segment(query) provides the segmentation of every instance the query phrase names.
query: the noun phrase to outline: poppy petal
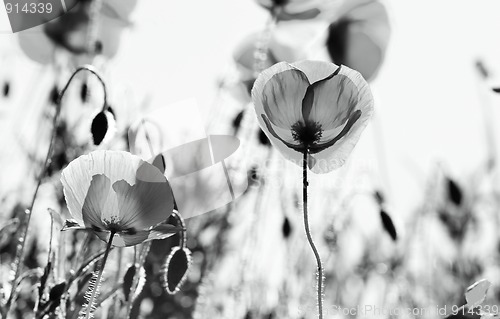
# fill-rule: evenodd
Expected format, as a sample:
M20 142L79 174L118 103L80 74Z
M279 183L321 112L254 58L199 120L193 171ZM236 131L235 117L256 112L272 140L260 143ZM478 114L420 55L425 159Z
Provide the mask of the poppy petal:
M102 221L102 212L105 211L105 207L107 203L111 188L111 182L105 175L100 174L93 177L86 197L84 203L82 213L83 211L83 219L85 226L90 228L97 229L106 229Z
M285 62L280 62L265 70L260 74L256 81L252 90L252 99L254 103L256 112L259 118L263 114L267 115L271 123L279 127L286 129L290 128L299 121L302 121L302 104L301 102L305 95L309 82L305 74L291 65Z
M113 188L117 194L120 218L120 225L125 228L143 229L147 229L164 221L169 217L174 208L172 191L170 186L164 177L163 182L144 182L139 180L132 186L125 181L118 181L113 184ZM155 168L160 175L161 173Z
M305 74L307 78L309 83L313 84L319 81L332 77L332 75L336 75L336 72L340 69L337 65L329 62L319 61L304 60L302 61L293 62L292 66L300 70Z
M177 233L183 229L172 225L165 224L161 224L149 230L140 230L136 231L120 232L116 234L113 239L113 246L118 247L123 247L134 246L148 241L155 240L164 239L169 237ZM99 238L105 242L109 239L109 231L93 231Z
M328 80L330 79L339 73L341 69L340 65L334 72L326 77L315 82L309 86L307 90L304 98L302 102L302 114L305 121L307 124L310 120L310 114L313 107L314 101L314 94L315 88L323 82Z
M87 193L94 175L103 174L113 183L119 180L125 180L131 184L135 183L137 170L144 162L139 157L127 152L117 151L99 150L86 155L81 156L71 162L62 172L61 180L66 201L70 213L75 220L83 225L82 210Z
M273 126L273 125L269 120L266 115L262 115L262 118L265 124L267 129L266 132L270 132L268 133L273 137L278 140L286 146L292 149L299 151L300 149L300 145L297 145L285 140L278 134L275 132L280 128ZM281 129L282 132L286 130ZM291 138L291 133L289 133L289 134Z
M344 66L340 70L339 74L325 81L320 82L314 87L315 97L309 119L321 125L324 130L330 130L338 127L344 124L356 110L366 111L373 106L373 99L367 83L362 77L360 73Z
M322 174L327 173L344 165L360 137L360 136L372 115L373 109L369 107L368 111L362 112L358 110L362 113L357 112L353 113L351 120L352 126L349 122L345 124L341 132L336 135L330 142L329 144L322 143L313 151L316 162L315 166L311 168L311 172ZM348 123L352 127L348 128ZM328 130L324 133L328 134ZM356 120L358 116L360 117Z
M337 135L332 139L325 143L317 145L315 145L310 148L310 152L313 154L317 153L327 148L332 146L337 142L343 137L348 134L351 129L361 116L362 112L360 110L356 110L351 116L348 120L339 134Z

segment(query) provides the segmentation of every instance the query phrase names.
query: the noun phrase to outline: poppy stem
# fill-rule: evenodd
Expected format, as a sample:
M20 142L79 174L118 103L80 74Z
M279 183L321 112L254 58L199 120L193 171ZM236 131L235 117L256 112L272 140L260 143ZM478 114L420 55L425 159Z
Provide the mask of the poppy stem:
M316 247L313 241L310 231L309 227L308 214L308 203L307 205L308 194L307 190L308 184L308 180L307 167L309 153L307 149L303 154L303 210L305 231L311 248L315 256L316 261L317 265L317 300L318 304L319 318L322 319L323 317L323 297L322 293L323 283L323 271L321 259Z
M183 219L177 211L175 209L171 215L176 219L178 223L183 229L180 233L180 238L179 247L186 248L186 227Z
M5 314L8 315L11 309L11 307L16 297L16 283L20 275L22 268L24 257L25 244L32 213L41 184L51 164L57 132L57 127L59 120L62 104L61 106L62 99L74 77L81 71L87 71L95 75L102 84L104 92L104 97L103 110L107 109L107 95L106 86L103 80L92 65L85 65L75 70L58 96L56 103L56 108L52 123L52 131L49 145L41 172L37 179L37 183L31 201L29 208L25 212L26 215L25 220L22 224L14 261L12 268L14 274L11 291L6 306Z
M102 277L103 272L109 253L111 249L112 243L115 233L116 232L111 232L106 248L104 255L100 264L100 269L98 270L98 274L92 288L91 287L92 291L88 299L88 303L86 309L85 319L93 318L93 313L95 306L95 301L98 294Z

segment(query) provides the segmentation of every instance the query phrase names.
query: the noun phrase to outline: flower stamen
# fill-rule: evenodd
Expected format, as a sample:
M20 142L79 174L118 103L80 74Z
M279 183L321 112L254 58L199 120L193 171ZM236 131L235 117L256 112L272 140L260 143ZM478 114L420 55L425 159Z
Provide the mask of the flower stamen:
M317 122L309 122L305 124L298 120L292 127L292 136L294 140L300 143L304 146L308 147L318 143L321 139L323 130L321 125Z

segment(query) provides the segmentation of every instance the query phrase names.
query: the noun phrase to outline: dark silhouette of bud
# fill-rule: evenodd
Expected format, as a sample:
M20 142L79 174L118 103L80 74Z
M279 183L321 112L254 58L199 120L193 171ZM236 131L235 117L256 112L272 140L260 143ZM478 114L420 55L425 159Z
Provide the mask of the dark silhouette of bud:
M382 209L381 211L380 209L380 215L383 226L386 232L389 234L393 241L396 241L397 239L397 234L396 229L392 220L390 216Z
M93 120L91 126L91 133L93 140L94 145L100 145L103 141L109 139L114 134L115 130L115 122L114 115L109 110L105 110L98 113Z

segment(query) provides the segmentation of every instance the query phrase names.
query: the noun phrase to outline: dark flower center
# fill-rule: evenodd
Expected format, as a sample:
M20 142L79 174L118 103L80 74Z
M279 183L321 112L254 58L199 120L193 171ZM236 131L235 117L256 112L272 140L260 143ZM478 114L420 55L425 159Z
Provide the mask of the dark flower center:
M322 136L322 126L317 122L309 122L305 124L299 121L292 126L292 136L294 140L298 142L307 147L318 143Z

